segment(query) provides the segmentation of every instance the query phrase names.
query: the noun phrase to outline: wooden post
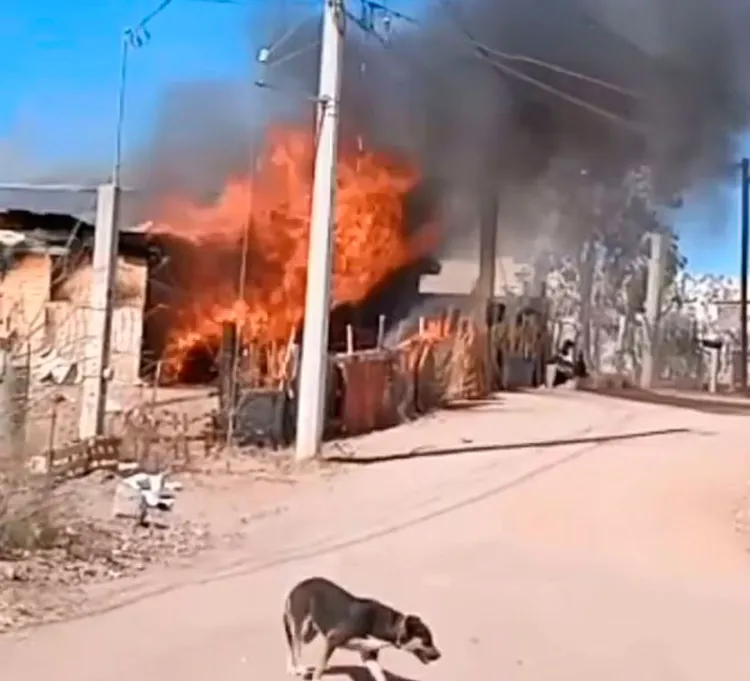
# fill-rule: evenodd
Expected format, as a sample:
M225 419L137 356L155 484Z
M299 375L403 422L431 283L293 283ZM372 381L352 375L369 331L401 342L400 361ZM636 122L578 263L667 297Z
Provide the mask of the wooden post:
M28 398L28 388L27 379L20 370L14 352L17 346L15 333L9 333L0 338L0 455L8 456L13 459L18 459L23 456L25 446L26 424L26 410Z
M225 322L222 326L222 337L219 360L219 407L222 415L228 419L233 407L235 398L235 379L234 374L237 333L237 326L232 322Z
M720 358L720 346L710 348L710 359L709 392L715 394L718 390L719 356Z
M55 456L56 436L56 432L58 417L58 409L60 402L59 396L56 396L52 404L52 409L50 427L48 439L47 460L46 464L47 468L47 474L52 477L53 473Z
M481 209L479 229L480 234L479 271L477 286L477 306L476 319L478 326L484 333L486 337L485 354L485 380L491 393L494 388L495 382L495 347L493 330L495 321L491 318L491 312L495 298L499 212L499 190L495 187L487 188L487 193L481 197Z
M384 314L380 314L378 320L377 348L382 349L384 345L385 333L385 322L386 318Z
M156 405L158 400L158 390L162 375L162 369L163 365L161 360L159 360L156 365L154 378L152 386L151 403L152 407Z

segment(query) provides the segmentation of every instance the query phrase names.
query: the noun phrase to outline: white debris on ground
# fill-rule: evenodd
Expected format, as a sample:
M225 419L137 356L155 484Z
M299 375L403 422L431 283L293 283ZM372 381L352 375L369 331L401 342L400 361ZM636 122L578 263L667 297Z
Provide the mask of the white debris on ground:
M179 482L164 473L129 472L126 477L103 471L63 483L54 490L57 500L51 507L65 509L55 537L45 549L0 551L0 633L39 623L59 620L86 611L92 589L118 589L112 582L137 576L155 566L191 565L200 554L213 549L235 545L262 518L284 512L287 500L299 481L319 479L316 470L302 472L280 466L277 457L265 459L238 455L230 468L228 461L216 460L203 470L182 474ZM140 514L147 513L142 524Z
M140 472L131 475L118 482L114 491L113 512L114 517L128 517L136 519L143 526L150 524L148 514L150 509L166 512L173 509L175 501L175 493L183 488L179 482L167 481L165 473L151 474Z

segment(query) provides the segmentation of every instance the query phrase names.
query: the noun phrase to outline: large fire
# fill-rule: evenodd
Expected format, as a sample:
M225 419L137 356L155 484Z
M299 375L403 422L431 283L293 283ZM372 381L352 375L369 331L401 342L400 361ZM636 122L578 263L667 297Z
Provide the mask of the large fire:
M306 282L313 155L313 137L300 129L278 128L271 131L252 176L230 179L216 202L204 207L182 197L169 196L158 203L151 231L170 235L190 243L192 278L188 291L182 291L181 309L175 311L164 354L165 370L178 377L190 353L198 346L215 348L219 346L223 322L236 321L244 338L267 343L288 340L303 320ZM408 231L404 213L404 198L419 180L415 170L377 153L356 151L343 147L338 164L332 289L333 305L361 302L385 278L424 255L432 244L429 230ZM246 278L241 291L236 256L228 268L228 255L241 253L246 248Z

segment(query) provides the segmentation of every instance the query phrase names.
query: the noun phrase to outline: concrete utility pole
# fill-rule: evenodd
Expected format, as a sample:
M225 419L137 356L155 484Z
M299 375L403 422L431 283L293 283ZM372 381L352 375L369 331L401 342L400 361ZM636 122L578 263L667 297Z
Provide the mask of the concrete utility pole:
M118 213L120 188L116 184L100 185L98 192L90 301L89 320L86 337L83 367L82 400L79 424L79 438L86 439L104 434L108 382L111 378L109 370L112 316L113 312L113 294L118 246Z
M331 303L331 284L339 113L345 13L342 0L325 0L319 82L316 150L312 196L306 298L300 373L296 442L296 460L310 459L319 453L323 435L327 396L329 318Z
M657 359L659 350L661 305L667 252L667 237L661 233L655 232L650 235L651 251L648 272L645 308L645 340L646 344L644 349L641 376L641 387L648 390L652 387L656 372Z
M740 350L741 359L739 369L738 381L743 392L748 388L748 268L750 225L750 159L744 157L741 163L741 227L740 282Z
M163 0L160 4L133 27L125 30L122 35L117 92L117 103L114 153L111 180L111 184L99 186L97 193L97 206L89 323L84 359L82 404L79 422L79 437L83 439L103 435L107 401L107 386L111 379L110 360L111 330L114 300L113 290L115 282L117 255L119 251L119 223L123 143L130 49L142 47L150 41L147 25L169 6L173 0Z

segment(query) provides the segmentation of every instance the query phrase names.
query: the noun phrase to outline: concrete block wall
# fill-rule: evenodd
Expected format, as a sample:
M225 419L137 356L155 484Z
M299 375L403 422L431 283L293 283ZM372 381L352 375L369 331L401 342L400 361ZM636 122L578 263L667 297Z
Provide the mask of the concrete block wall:
M14 330L27 340L31 358L32 370L41 363L43 354L53 348L61 358L80 363L85 359L89 312L87 290L76 300L51 301L51 289L54 264L50 256L43 254L32 254L21 257L0 283L0 318L6 330ZM128 276L132 281L134 274L139 281L135 288L143 289L137 295L122 301L114 310L112 324L112 367L114 371L114 383L131 384L138 380L143 329L143 316L147 271L146 265L128 263Z
M30 254L22 257L0 283L0 315L6 330L15 330L29 343L32 353L37 351L45 344L46 314L46 305L49 299L52 271L52 259L46 254Z

